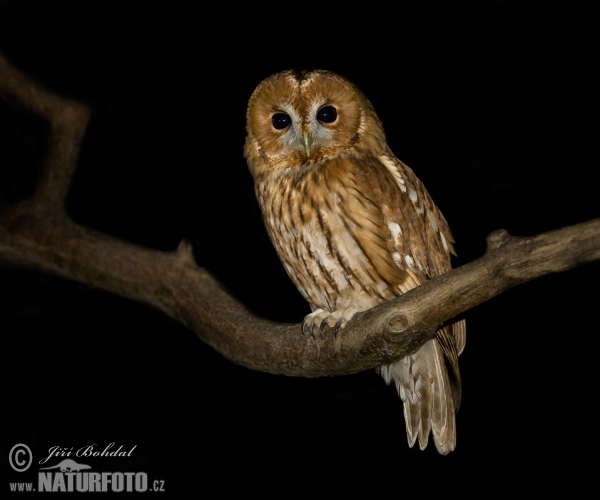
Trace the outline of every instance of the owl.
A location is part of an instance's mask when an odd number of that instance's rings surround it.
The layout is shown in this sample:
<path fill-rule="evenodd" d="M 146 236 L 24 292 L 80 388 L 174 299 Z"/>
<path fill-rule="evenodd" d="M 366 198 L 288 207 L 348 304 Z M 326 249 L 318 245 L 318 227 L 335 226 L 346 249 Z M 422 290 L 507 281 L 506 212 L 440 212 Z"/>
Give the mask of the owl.
<path fill-rule="evenodd" d="M 299 71 L 291 70 L 274 74 L 260 83 L 249 99 L 244 155 L 254 181 L 255 191 L 268 234 L 289 276 L 312 309 L 303 321 L 303 331 L 316 333 L 329 326 L 342 336 L 344 327 L 353 315 L 399 295 L 450 269 L 453 239 L 446 220 L 412 170 L 395 156 L 387 144 L 383 127 L 371 103 L 359 89 L 343 77 L 325 70 Z M 465 324 L 462 320 L 440 328 L 434 337 L 413 354 L 377 368 L 388 385 L 393 381 L 403 402 L 405 424 L 410 448 L 418 439 L 421 450 L 426 447 L 431 432 L 437 450 L 445 455 L 454 449 L 456 442 L 455 413 L 460 406 L 461 386 L 458 358 L 465 345 Z"/>

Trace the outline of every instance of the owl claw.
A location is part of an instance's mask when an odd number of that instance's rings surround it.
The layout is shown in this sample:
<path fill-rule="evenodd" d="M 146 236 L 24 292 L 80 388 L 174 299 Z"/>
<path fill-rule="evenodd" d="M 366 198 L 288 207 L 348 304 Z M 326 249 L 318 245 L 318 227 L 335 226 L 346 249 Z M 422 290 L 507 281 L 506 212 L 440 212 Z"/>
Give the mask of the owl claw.
<path fill-rule="evenodd" d="M 319 327 L 319 331 L 322 337 L 323 321 L 329 313 L 321 309 L 316 309 L 315 311 L 305 317 L 302 327 L 302 333 L 306 335 L 310 334 L 311 337 L 315 338 L 315 327 Z"/>
<path fill-rule="evenodd" d="M 335 323 L 334 328 L 334 336 L 338 337 L 337 336 L 337 334 L 340 329 L 344 328 L 348 321 L 343 319 L 345 318 L 341 318 Z"/>
<path fill-rule="evenodd" d="M 319 332 L 322 338 L 324 335 L 323 331 L 325 326 L 327 323 L 327 321 L 325 320 L 323 321 L 322 321 L 319 327 Z"/>
<path fill-rule="evenodd" d="M 302 334 L 305 336 L 312 336 L 314 339 L 313 327 L 312 323 L 305 321 L 304 321 L 302 325 Z"/>
<path fill-rule="evenodd" d="M 314 330 L 317 323 L 316 322 L 312 322 L 310 327 L 310 331 L 311 337 L 315 338 L 315 335 Z"/>
<path fill-rule="evenodd" d="M 305 317 L 302 327 L 302 333 L 306 335 L 310 334 L 315 339 L 315 329 L 318 328 L 318 331 L 321 337 L 324 337 L 324 330 L 326 326 L 333 329 L 334 335 L 337 336 L 338 331 L 344 328 L 349 321 L 359 310 L 355 308 L 349 307 L 330 312 L 320 309 L 318 309 Z"/>

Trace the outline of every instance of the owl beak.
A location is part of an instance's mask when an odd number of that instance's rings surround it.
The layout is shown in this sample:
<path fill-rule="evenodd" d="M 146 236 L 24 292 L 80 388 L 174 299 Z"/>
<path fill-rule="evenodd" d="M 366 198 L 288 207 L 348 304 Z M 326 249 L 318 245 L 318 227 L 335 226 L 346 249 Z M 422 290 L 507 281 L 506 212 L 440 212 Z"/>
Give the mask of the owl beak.
<path fill-rule="evenodd" d="M 307 156 L 310 156 L 312 145 L 313 143 L 312 138 L 309 132 L 304 130 L 302 140 L 304 147 Z"/>

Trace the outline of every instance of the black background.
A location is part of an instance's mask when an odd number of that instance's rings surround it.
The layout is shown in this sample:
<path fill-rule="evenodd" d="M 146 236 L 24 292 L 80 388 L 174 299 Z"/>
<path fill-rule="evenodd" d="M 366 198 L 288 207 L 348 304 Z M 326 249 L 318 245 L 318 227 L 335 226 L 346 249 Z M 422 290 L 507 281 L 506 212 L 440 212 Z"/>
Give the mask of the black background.
<path fill-rule="evenodd" d="M 318 3 L 280 4 L 276 11 L 266 6 L 225 4 L 209 8 L 193 1 L 4 1 L 0 1 L 0 49 L 18 66 L 54 90 L 88 102 L 94 111 L 67 204 L 70 215 L 79 223 L 147 247 L 171 251 L 184 237 L 193 240 L 198 261 L 220 279 L 234 295 L 258 314 L 282 322 L 300 322 L 309 309 L 286 276 L 265 234 L 242 153 L 246 103 L 255 85 L 278 69 L 320 67 L 345 74 L 369 96 L 384 124 L 392 150 L 416 171 L 448 219 L 457 242 L 456 267 L 483 255 L 486 235 L 500 227 L 523 237 L 599 217 L 596 84 L 593 77 L 598 60 L 594 31 L 586 26 L 591 14 L 571 3 L 493 1 L 401 4 L 327 7 Z M 231 494 L 278 498 L 393 497 L 499 498 L 517 494 L 549 493 L 559 487 L 592 489 L 594 476 L 585 469 L 596 449 L 596 350 L 599 267 L 596 263 L 524 284 L 466 313 L 468 338 L 461 362 L 464 386 L 456 452 L 442 458 L 431 444 L 426 451 L 407 448 L 400 398 L 373 372 L 327 379 L 298 379 L 253 372 L 228 362 L 181 325 L 146 306 L 75 283 L 23 270 L 2 268 L 0 278 L 2 457 L 18 442 L 27 443 L 39 461 L 51 446 L 137 446 L 130 458 L 78 459 L 98 471 L 146 471 L 151 479 L 164 479 L 166 490 L 209 498 Z M 0 204 L 12 203 L 30 194 L 43 145 L 45 124 L 0 100 Z M 14 474 L 3 457 L 3 492 L 11 481 L 35 480 L 34 473 Z"/>

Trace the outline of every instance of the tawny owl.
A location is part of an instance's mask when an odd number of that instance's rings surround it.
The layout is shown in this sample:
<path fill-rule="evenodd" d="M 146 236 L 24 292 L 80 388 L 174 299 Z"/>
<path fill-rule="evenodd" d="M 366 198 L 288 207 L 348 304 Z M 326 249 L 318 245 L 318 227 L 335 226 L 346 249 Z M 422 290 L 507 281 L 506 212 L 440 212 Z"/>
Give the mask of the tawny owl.
<path fill-rule="evenodd" d="M 286 71 L 273 75 L 260 83 L 250 98 L 247 111 L 247 134 L 244 150 L 268 233 L 288 274 L 313 311 L 304 320 L 303 328 L 311 331 L 328 326 L 338 329 L 341 336 L 344 326 L 353 315 L 403 293 L 436 276 L 449 270 L 453 239 L 446 221 L 413 171 L 393 154 L 388 146 L 382 125 L 369 101 L 352 83 L 331 71 Z M 460 321 L 440 329 L 435 337 L 415 353 L 378 369 L 388 384 L 393 380 L 404 405 L 404 413 L 409 445 L 413 446 L 418 438 L 421 449 L 426 448 L 430 430 L 439 453 L 446 454 L 453 450 L 456 442 L 455 415 L 460 403 L 461 383 L 457 358 L 465 345 L 465 323 Z"/>

